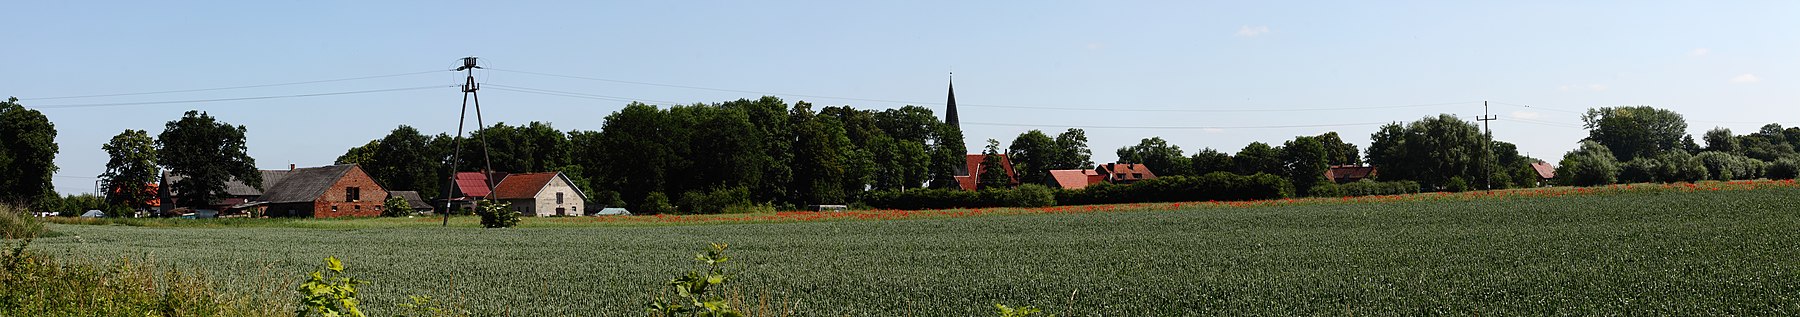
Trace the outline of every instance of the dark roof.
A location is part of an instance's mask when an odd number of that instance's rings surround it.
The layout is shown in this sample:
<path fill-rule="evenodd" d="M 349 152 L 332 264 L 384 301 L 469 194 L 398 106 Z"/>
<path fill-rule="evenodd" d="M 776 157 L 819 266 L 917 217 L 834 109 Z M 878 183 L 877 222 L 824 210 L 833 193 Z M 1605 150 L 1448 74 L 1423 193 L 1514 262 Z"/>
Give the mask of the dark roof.
<path fill-rule="evenodd" d="M 965 157 L 966 169 L 968 172 L 966 176 L 957 176 L 953 177 L 959 182 L 960 187 L 966 190 L 977 190 L 979 185 L 979 176 L 984 169 L 980 165 L 984 163 L 986 155 L 982 154 L 967 154 Z M 1000 160 L 1000 164 L 1007 174 L 1011 184 L 1019 184 L 1015 172 L 1009 158 L 1004 154 L 997 154 Z"/>
<path fill-rule="evenodd" d="M 335 165 L 319 167 L 299 168 L 287 173 L 281 181 L 267 188 L 257 200 L 272 203 L 303 202 L 312 202 L 322 195 L 334 184 L 356 166 L 352 164 L 346 165 Z"/>
<path fill-rule="evenodd" d="M 417 191 L 389 191 L 388 193 L 390 198 L 395 197 L 399 197 L 406 201 L 413 209 L 432 209 L 429 203 L 423 200 Z"/>
<path fill-rule="evenodd" d="M 555 172 L 547 173 L 535 173 L 513 174 L 509 175 L 495 186 L 495 199 L 525 199 L 534 198 L 549 182 L 557 177 L 559 173 Z"/>
<path fill-rule="evenodd" d="M 1325 176 L 1335 182 L 1351 182 L 1373 177 L 1377 175 L 1377 168 L 1372 166 L 1339 165 L 1341 166 L 1332 166 L 1326 171 Z"/>

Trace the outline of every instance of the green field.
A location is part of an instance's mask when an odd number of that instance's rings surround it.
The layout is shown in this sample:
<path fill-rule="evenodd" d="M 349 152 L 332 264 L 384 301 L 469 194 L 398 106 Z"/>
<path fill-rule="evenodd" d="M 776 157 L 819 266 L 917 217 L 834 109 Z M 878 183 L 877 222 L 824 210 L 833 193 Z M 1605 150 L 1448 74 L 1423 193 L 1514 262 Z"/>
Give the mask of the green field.
<path fill-rule="evenodd" d="M 1778 187 L 1728 191 L 1629 191 L 1584 195 L 1228 208 L 1206 207 L 1159 211 L 1011 215 L 900 220 L 640 226 L 555 227 L 499 229 L 416 227 L 337 229 L 265 227 L 185 228 L 53 225 L 63 235 L 34 241 L 32 248 L 77 257 L 148 257 L 163 265 L 205 271 L 230 292 L 248 292 L 262 286 L 281 296 L 327 255 L 344 259 L 353 275 L 374 281 L 362 289 L 365 306 L 378 317 L 412 293 L 448 298 L 482 315 L 547 316 L 642 316 L 642 304 L 659 283 L 691 268 L 693 254 L 710 242 L 730 242 L 737 285 L 749 302 L 794 305 L 799 316 L 991 316 L 993 304 L 1032 305 L 1063 316 L 1281 315 L 1538 315 L 1563 314 L 1694 315 L 1800 315 L 1800 199 L 1800 188 Z"/>

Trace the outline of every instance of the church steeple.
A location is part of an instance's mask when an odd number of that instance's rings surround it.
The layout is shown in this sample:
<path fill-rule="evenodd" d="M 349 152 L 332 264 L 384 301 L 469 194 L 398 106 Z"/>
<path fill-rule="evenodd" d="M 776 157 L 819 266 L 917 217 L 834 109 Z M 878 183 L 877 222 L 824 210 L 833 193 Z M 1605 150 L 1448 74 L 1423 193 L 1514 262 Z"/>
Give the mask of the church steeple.
<path fill-rule="evenodd" d="M 954 94 L 953 74 L 952 72 L 948 93 L 948 99 L 946 103 L 946 109 L 945 122 L 950 125 L 957 128 L 960 132 L 960 125 L 958 113 L 956 106 L 956 102 Z"/>

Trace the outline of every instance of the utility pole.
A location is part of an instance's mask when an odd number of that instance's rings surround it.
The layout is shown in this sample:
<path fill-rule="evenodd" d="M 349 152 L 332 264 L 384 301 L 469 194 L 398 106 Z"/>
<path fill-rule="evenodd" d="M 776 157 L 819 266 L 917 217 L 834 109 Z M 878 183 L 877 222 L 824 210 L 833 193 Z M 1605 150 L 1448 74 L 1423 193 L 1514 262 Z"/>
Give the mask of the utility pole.
<path fill-rule="evenodd" d="M 449 184 L 446 188 L 443 226 L 447 227 L 450 213 L 453 205 L 452 197 L 458 185 L 456 181 L 457 165 L 460 159 L 461 143 L 464 131 L 464 125 L 471 100 L 473 100 L 478 127 L 485 127 L 480 110 L 478 94 L 479 85 L 474 81 L 473 70 L 482 68 L 477 64 L 477 57 L 462 57 L 463 64 L 452 71 L 462 71 L 467 73 L 466 82 L 462 87 L 463 97 L 462 109 L 459 115 L 458 132 L 457 137 L 453 139 L 454 147 L 451 158 L 446 164 L 450 172 Z M 488 190 L 487 198 L 492 199 L 494 184 L 491 176 L 492 172 L 485 135 L 478 137 L 482 147 L 484 166 L 482 171 L 485 185 Z"/>
<path fill-rule="evenodd" d="M 1486 189 L 1492 189 L 1492 176 L 1490 163 L 1486 155 L 1491 155 L 1491 148 L 1492 142 L 1491 129 L 1488 122 L 1498 119 L 1497 117 L 1489 114 L 1489 110 L 1488 101 L 1483 101 L 1484 110 L 1483 115 L 1475 120 L 1482 122 L 1484 131 L 1483 146 L 1484 151 L 1481 164 L 1483 175 L 1485 182 Z"/>

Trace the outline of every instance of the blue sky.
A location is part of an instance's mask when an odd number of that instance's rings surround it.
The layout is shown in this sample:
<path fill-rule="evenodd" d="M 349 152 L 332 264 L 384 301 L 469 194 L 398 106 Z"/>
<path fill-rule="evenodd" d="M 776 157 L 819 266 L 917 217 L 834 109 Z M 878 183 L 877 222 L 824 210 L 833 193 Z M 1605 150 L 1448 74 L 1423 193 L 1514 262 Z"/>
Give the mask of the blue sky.
<path fill-rule="evenodd" d="M 1378 124 L 1451 112 L 1469 120 L 1482 113 L 1481 101 L 1492 101 L 1494 136 L 1553 162 L 1585 135 L 1575 112 L 1599 106 L 1646 105 L 1672 109 L 1687 116 L 1692 134 L 1720 125 L 1744 134 L 1770 122 L 1800 125 L 1800 18 L 1800 1 L 1428 1 L 1285 2 L 969 1 L 711 1 L 575 2 L 317 1 L 117 2 L 30 1 L 9 4 L 0 31 L 0 91 L 44 112 L 59 129 L 58 192 L 90 192 L 107 159 L 99 145 L 126 128 L 157 132 L 188 109 L 204 110 L 226 122 L 248 126 L 249 152 L 264 169 L 330 164 L 335 157 L 404 123 L 430 133 L 455 132 L 461 75 L 448 70 L 463 56 L 477 56 L 493 70 L 480 73 L 484 114 L 488 123 L 546 121 L 563 130 L 594 130 L 627 100 L 667 103 L 717 102 L 773 94 L 795 101 L 880 109 L 915 104 L 941 110 L 948 72 L 953 71 L 970 149 L 977 149 L 991 138 L 1006 142 L 1028 129 L 1086 128 L 1097 162 L 1111 161 L 1115 149 L 1158 135 L 1189 152 L 1208 147 L 1233 152 L 1252 141 L 1277 142 L 1335 130 L 1363 148 Z M 60 106 L 334 93 L 404 88 L 419 89 L 310 97 L 89 107 Z M 310 84 L 89 98 L 48 98 L 274 84 L 398 74 L 410 75 Z M 520 88 L 578 93 L 585 98 L 520 92 Z M 538 75 L 551 74 L 611 80 L 594 80 Z"/>

